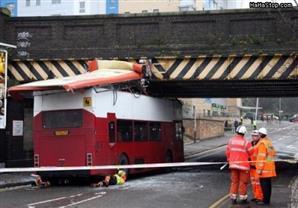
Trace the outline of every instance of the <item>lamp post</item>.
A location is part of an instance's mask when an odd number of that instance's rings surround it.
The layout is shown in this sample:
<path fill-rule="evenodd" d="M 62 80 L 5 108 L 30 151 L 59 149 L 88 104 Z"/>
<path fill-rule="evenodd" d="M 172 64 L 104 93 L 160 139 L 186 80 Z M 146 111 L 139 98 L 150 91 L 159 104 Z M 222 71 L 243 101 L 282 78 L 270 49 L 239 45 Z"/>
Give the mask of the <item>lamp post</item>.
<path fill-rule="evenodd" d="M 279 114 L 279 123 L 281 123 L 281 115 L 283 112 L 281 109 L 281 96 L 279 99 L 279 109 L 278 114 L 279 112 L 278 116 Z"/>

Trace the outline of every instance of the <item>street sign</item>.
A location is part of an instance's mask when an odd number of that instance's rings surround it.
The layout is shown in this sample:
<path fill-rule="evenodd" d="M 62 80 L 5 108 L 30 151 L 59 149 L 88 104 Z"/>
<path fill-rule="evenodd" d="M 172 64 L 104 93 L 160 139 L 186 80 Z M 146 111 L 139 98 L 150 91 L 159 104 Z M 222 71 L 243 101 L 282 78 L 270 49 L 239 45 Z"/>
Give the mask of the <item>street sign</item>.
<path fill-rule="evenodd" d="M 90 97 L 84 97 L 83 100 L 83 106 L 86 107 L 91 107 L 92 105 L 92 98 Z"/>
<path fill-rule="evenodd" d="M 6 78 L 7 80 L 6 63 L 6 53 L 2 51 L 0 51 L 0 129 L 4 129 L 6 126 L 6 97 L 7 83 Z"/>
<path fill-rule="evenodd" d="M 11 44 L 3 43 L 0 42 L 0 129 L 4 129 L 6 128 L 7 106 L 7 81 L 8 77 L 7 73 L 8 59 L 8 51 L 5 49 L 10 48 L 16 48 L 16 46 Z"/>

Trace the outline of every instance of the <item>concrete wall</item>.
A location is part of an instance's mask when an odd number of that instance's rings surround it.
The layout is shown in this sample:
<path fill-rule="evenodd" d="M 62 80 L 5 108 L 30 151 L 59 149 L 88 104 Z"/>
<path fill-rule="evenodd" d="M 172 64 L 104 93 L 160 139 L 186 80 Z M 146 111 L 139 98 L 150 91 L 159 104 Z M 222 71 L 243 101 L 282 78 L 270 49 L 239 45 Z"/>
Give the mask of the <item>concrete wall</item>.
<path fill-rule="evenodd" d="M 224 121 L 219 120 L 207 119 L 198 119 L 197 122 L 197 140 L 202 139 L 200 140 L 216 137 L 223 136 L 224 134 Z M 192 120 L 184 120 L 183 123 L 185 130 L 185 135 L 190 137 L 193 138 L 194 132 L 194 121 Z"/>
<path fill-rule="evenodd" d="M 152 14 L 97 16 L 40 17 L 24 18 L 14 17 L 5 20 L 6 30 L 0 29 L 0 34 L 4 35 L 5 42 L 16 44 L 23 40 L 18 38 L 20 34 L 26 34 L 26 48 L 19 48 L 13 55 L 14 59 L 56 59 L 111 58 L 117 58 L 164 57 L 197 57 L 201 55 L 210 55 L 219 54 L 223 55 L 238 54 L 256 54 L 265 53 L 269 54 L 278 53 L 287 54 L 297 51 L 298 45 L 298 18 L 296 9 L 284 9 L 281 16 L 278 10 L 234 10 L 207 12 L 199 12 L 164 14 Z M 0 25 L 2 20 L 0 15 Z"/>

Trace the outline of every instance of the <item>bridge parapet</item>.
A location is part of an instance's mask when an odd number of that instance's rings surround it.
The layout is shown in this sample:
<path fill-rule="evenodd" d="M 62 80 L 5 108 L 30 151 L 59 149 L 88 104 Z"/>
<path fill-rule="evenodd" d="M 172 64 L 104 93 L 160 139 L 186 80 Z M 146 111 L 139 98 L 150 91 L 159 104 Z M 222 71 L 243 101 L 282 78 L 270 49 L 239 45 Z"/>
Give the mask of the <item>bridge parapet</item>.
<path fill-rule="evenodd" d="M 11 58 L 20 60 L 61 59 L 65 60 L 69 59 L 116 58 L 124 59 L 146 57 L 150 58 L 163 57 L 171 57 L 178 58 L 189 57 L 196 58 L 202 55 L 212 55 L 217 54 L 228 57 L 232 54 L 242 55 L 247 54 L 259 55 L 264 53 L 273 55 L 277 53 L 288 55 L 298 50 L 298 11 L 296 7 L 292 9 L 276 10 L 264 10 L 260 9 L 250 10 L 229 10 L 225 11 L 180 13 L 104 16 L 32 17 L 3 18 L 0 14 L 0 24 L 4 24 L 3 38 L 6 42 L 18 45 L 17 50 Z"/>

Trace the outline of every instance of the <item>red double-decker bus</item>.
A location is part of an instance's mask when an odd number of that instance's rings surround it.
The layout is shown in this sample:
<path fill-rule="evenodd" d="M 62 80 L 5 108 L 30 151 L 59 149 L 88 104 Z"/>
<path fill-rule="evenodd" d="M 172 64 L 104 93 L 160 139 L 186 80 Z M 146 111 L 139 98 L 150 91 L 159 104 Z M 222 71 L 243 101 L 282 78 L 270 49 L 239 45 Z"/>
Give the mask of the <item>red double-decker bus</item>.
<path fill-rule="evenodd" d="M 38 167 L 57 166 L 91 166 L 125 164 L 138 164 L 168 162 L 180 162 L 184 160 L 183 148 L 182 115 L 182 108 L 180 102 L 173 100 L 156 98 L 148 96 L 143 93 L 138 94 L 132 93 L 129 83 L 138 81 L 143 77 L 144 69 L 142 65 L 119 61 L 93 61 L 91 66 L 92 71 L 72 77 L 34 82 L 9 88 L 10 95 L 19 96 L 23 93 L 34 91 L 34 127 L 33 131 L 34 155 L 34 166 Z M 40 172 L 44 176 L 53 176 L 104 175 L 109 173 L 113 170 L 92 170 L 88 171 L 72 171 Z M 110 88 L 101 88 L 102 85 L 110 85 Z M 125 88 L 119 87 L 125 82 Z M 131 174 L 138 170 L 130 170 Z"/>
<path fill-rule="evenodd" d="M 92 88 L 73 93 L 48 91 L 37 94 L 34 97 L 34 166 L 82 166 L 124 164 L 135 164 L 169 162 L 179 162 L 183 161 L 183 149 L 181 111 L 181 107 L 180 103 L 174 100 L 170 100 L 155 98 L 143 95 L 138 95 L 128 92 L 109 90 L 101 88 Z M 86 175 L 99 175 L 108 174 L 110 170 L 104 171 L 93 170 L 91 171 L 55 172 L 42 172 L 41 174 L 47 176 L 58 176 L 62 174 L 66 176 Z M 132 169 L 130 173 L 137 171 Z"/>

